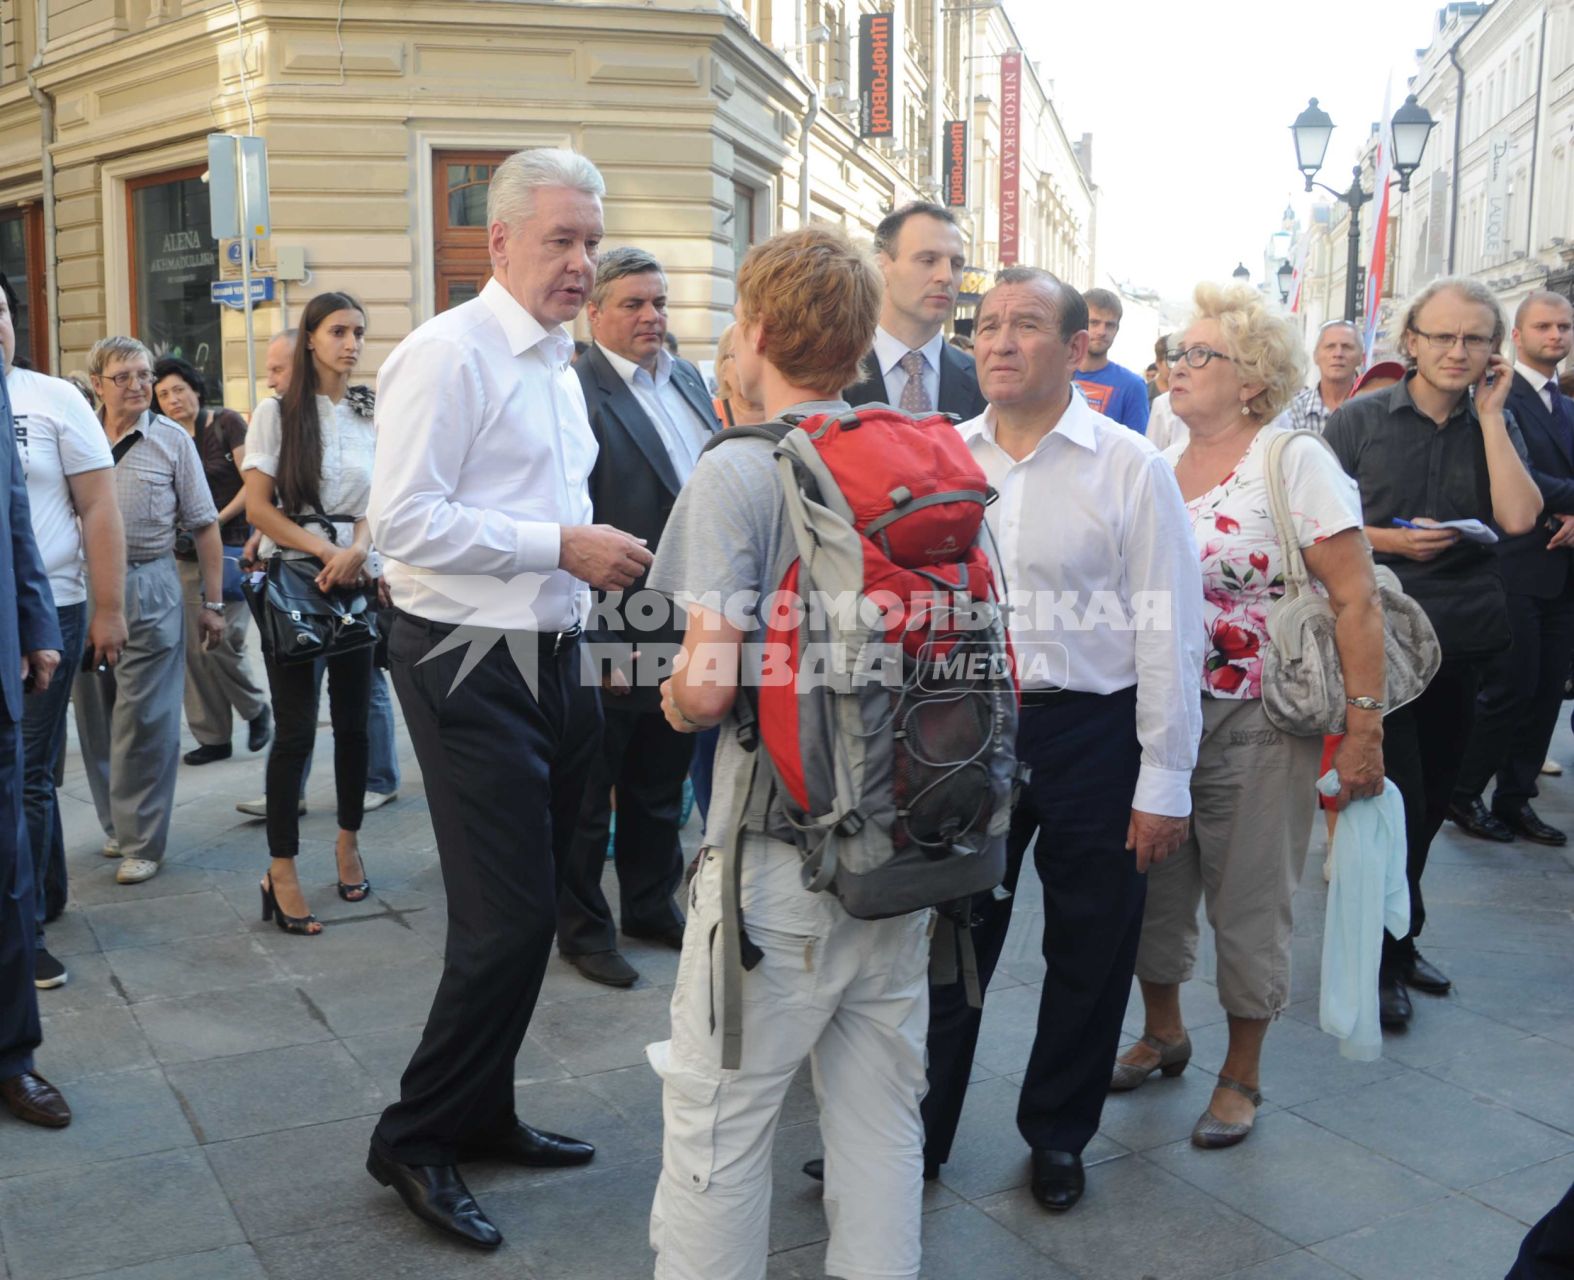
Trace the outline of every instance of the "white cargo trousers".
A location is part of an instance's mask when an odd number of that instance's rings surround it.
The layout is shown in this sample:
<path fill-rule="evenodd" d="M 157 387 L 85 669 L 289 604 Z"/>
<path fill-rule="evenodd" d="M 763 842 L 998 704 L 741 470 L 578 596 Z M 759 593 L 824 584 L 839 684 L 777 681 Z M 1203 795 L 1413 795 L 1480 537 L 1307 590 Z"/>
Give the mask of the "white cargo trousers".
<path fill-rule="evenodd" d="M 721 1069 L 720 938 L 712 939 L 722 915 L 721 854 L 707 850 L 690 888 L 688 922 L 671 1007 L 672 1039 L 647 1046 L 647 1057 L 663 1080 L 664 1159 L 650 1221 L 656 1280 L 765 1280 L 771 1197 L 771 1153 L 776 1126 L 792 1076 L 807 1055 L 811 1063 L 825 1149 L 824 1201 L 830 1229 L 826 1273 L 847 1280 L 884 1280 L 919 1276 L 925 1048 L 928 1014 L 929 911 L 881 921 L 856 920 L 829 894 L 811 893 L 800 885 L 798 853 L 789 845 L 750 835 L 744 840 L 742 901 L 746 930 L 765 958 L 743 977 L 742 1067 Z"/>

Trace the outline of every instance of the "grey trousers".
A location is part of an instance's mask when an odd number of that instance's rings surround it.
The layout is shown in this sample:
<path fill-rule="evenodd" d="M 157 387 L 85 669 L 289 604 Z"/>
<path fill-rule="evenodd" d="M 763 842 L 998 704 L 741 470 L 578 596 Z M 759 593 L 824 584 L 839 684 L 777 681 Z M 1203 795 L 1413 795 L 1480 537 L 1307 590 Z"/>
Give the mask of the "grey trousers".
<path fill-rule="evenodd" d="M 164 855 L 173 807 L 179 757 L 185 641 L 181 585 L 173 556 L 127 568 L 125 590 L 128 642 L 116 666 L 107 673 L 81 673 L 74 688 L 75 715 L 87 776 L 101 826 L 120 843 L 122 857 L 160 861 Z"/>
<path fill-rule="evenodd" d="M 244 722 L 253 720 L 269 707 L 268 697 L 255 681 L 245 655 L 245 641 L 252 617 L 245 601 L 224 603 L 225 636 L 218 646 L 208 651 L 202 650 L 199 622 L 202 600 L 200 569 L 196 562 L 177 561 L 184 598 L 186 661 L 184 704 L 186 719 L 198 743 L 205 746 L 229 745 L 233 730 L 232 709 Z"/>

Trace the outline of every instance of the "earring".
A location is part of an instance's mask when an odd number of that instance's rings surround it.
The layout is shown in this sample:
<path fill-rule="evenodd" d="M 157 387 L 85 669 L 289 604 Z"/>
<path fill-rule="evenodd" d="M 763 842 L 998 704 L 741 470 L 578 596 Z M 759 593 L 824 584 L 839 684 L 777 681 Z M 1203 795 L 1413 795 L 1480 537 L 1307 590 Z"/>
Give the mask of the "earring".
<path fill-rule="evenodd" d="M 1251 411 L 1248 405 L 1243 403 L 1240 410 L 1242 416 L 1250 416 Z"/>

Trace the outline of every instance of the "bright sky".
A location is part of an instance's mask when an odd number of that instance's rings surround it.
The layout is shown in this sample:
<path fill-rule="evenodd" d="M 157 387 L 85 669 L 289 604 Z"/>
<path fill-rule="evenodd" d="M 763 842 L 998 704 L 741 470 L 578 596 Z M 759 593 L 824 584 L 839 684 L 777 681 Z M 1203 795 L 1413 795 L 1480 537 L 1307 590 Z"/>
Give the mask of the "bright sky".
<path fill-rule="evenodd" d="M 1393 72 L 1392 109 L 1403 103 L 1407 79 L 1416 69 L 1414 51 L 1429 45 L 1440 0 L 1318 0 L 1316 4 L 1271 0 L 1210 0 L 1203 4 L 1178 4 L 1171 0 L 1005 0 L 1028 57 L 1037 61 L 1070 138 L 1093 133 L 1094 178 L 1099 187 L 1097 264 L 1100 275 L 1156 289 L 1167 298 L 1186 299 L 1197 279 L 1224 279 L 1243 260 L 1258 284 L 1265 240 L 1277 229 L 1288 197 L 1304 220 L 1311 201 L 1295 162 L 1289 125 L 1314 95 L 1336 126 L 1319 180 L 1345 190 L 1360 145 L 1382 113 L 1386 77 Z"/>

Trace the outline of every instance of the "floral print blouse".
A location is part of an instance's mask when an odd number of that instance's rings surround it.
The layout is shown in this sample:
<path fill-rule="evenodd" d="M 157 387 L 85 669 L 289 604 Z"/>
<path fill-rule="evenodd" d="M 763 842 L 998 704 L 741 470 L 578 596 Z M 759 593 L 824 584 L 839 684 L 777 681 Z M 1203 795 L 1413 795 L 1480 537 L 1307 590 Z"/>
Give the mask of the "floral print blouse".
<path fill-rule="evenodd" d="M 1206 642 L 1203 681 L 1204 697 L 1239 700 L 1261 698 L 1262 652 L 1268 644 L 1267 615 L 1270 604 L 1284 594 L 1283 559 L 1273 525 L 1264 465 L 1270 440 L 1283 429 L 1272 424 L 1258 431 L 1234 470 L 1213 488 L 1186 504 L 1202 561 Z M 1358 488 L 1327 449 L 1309 440 L 1289 445 L 1281 457 L 1297 540 L 1303 549 L 1362 523 Z M 1184 441 L 1164 452 L 1173 467 L 1186 449 Z"/>

